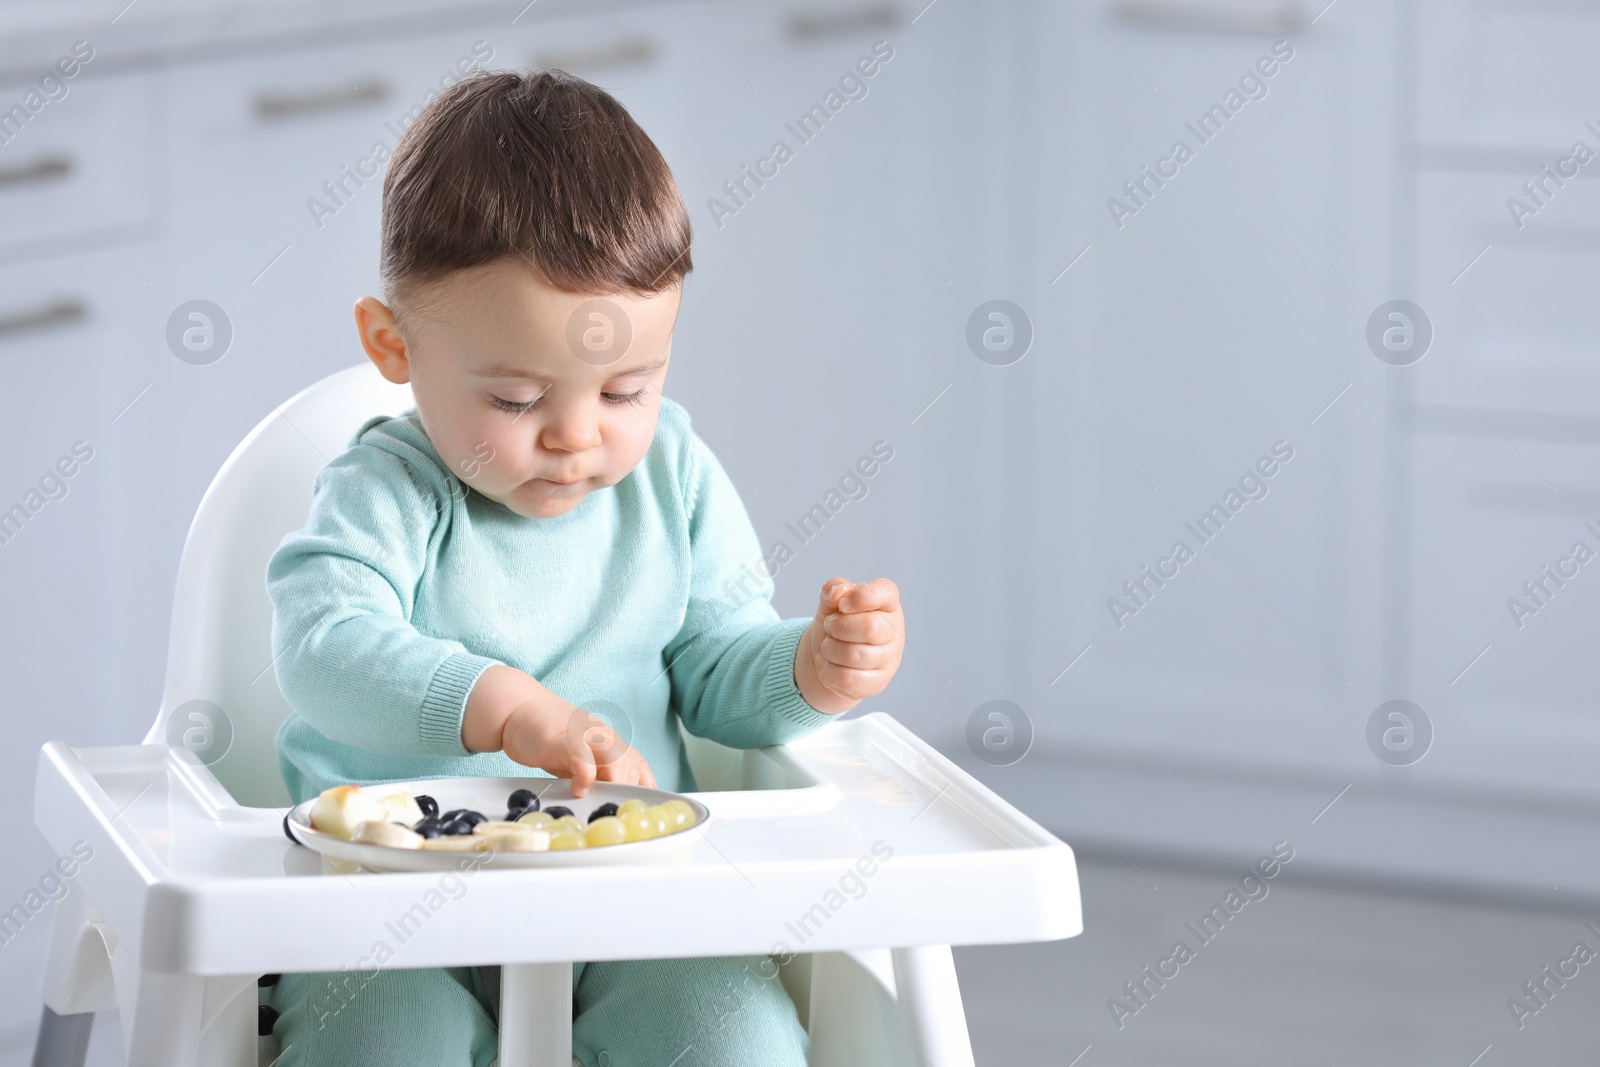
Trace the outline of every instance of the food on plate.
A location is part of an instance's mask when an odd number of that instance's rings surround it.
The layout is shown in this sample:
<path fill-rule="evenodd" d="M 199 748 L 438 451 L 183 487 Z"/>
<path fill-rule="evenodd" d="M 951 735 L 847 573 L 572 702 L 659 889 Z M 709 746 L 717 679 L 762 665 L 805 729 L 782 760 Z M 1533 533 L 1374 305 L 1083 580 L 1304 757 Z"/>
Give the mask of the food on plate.
<path fill-rule="evenodd" d="M 492 820 L 477 824 L 473 829 L 472 835 L 489 839 L 494 850 L 523 852 L 546 851 L 549 847 L 550 835 L 548 831 L 517 822 Z"/>
<path fill-rule="evenodd" d="M 346 784 L 331 787 L 320 794 L 310 813 L 311 823 L 314 829 L 350 841 L 357 827 L 365 821 L 388 822 L 388 808 L 358 785 Z"/>
<path fill-rule="evenodd" d="M 626 830 L 621 820 L 614 815 L 607 815 L 594 820 L 588 824 L 584 834 L 586 847 L 592 847 L 625 843 L 628 839 Z"/>
<path fill-rule="evenodd" d="M 423 850 L 459 852 L 474 851 L 490 852 L 494 847 L 492 839 L 483 835 L 461 835 L 441 836 L 424 840 L 420 846 Z"/>
<path fill-rule="evenodd" d="M 388 795 L 381 799 L 389 814 L 389 820 L 405 827 L 412 827 L 423 818 L 424 814 L 417 799 L 407 792 L 401 792 Z"/>
<path fill-rule="evenodd" d="M 585 834 L 581 831 L 570 826 L 562 826 L 549 833 L 549 846 L 551 850 L 560 850 L 584 848 L 586 844 Z"/>
<path fill-rule="evenodd" d="M 629 809 L 617 817 L 625 828 L 627 842 L 644 840 L 660 836 L 666 832 L 665 818 L 658 812 L 654 812 L 647 808 Z"/>
<path fill-rule="evenodd" d="M 694 808 L 686 801 L 680 798 L 673 798 L 658 805 L 668 816 L 668 832 L 688 828 L 694 824 L 696 818 Z"/>
<path fill-rule="evenodd" d="M 446 851 L 540 851 L 599 847 L 651 839 L 691 827 L 698 819 L 693 805 L 677 797 L 652 806 L 637 798 L 599 804 L 583 818 L 563 804 L 542 809 L 538 796 L 525 787 L 513 791 L 508 798 L 506 818 L 492 819 L 477 810 L 459 808 L 443 811 L 433 796 L 397 791 L 380 797 L 356 784 L 344 784 L 323 791 L 312 806 L 310 816 L 313 829 L 346 840 L 395 848 Z"/>
<path fill-rule="evenodd" d="M 506 821 L 516 822 L 523 815 L 531 811 L 538 811 L 541 806 L 538 796 L 530 790 L 523 788 L 512 791 L 508 799 Z"/>
<path fill-rule="evenodd" d="M 425 838 L 404 826 L 393 822 L 379 821 L 364 821 L 357 826 L 351 840 L 360 843 L 371 844 L 397 848 L 414 849 L 422 847 Z"/>

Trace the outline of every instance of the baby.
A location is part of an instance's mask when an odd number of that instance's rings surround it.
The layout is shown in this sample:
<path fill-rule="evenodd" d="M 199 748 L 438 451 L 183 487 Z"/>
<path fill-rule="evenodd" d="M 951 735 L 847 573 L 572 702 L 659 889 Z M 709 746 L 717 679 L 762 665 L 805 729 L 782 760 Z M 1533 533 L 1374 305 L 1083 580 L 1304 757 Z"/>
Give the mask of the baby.
<path fill-rule="evenodd" d="M 662 395 L 683 281 L 691 269 L 689 216 L 657 147 L 609 93 L 561 71 L 483 73 L 456 84 L 426 107 L 399 142 L 384 181 L 381 268 L 385 298 L 362 297 L 354 309 L 360 343 L 385 379 L 412 385 L 416 406 L 398 417 L 372 417 L 318 474 L 307 525 L 284 539 L 267 566 L 277 680 L 293 711 L 276 736 L 281 770 L 296 802 L 342 782 L 376 783 L 434 777 L 527 775 L 569 778 L 580 796 L 598 779 L 681 791 L 697 789 L 678 729 L 737 748 L 787 743 L 884 689 L 902 661 L 904 621 L 894 582 L 828 580 L 813 618 L 779 619 L 757 537 L 733 485 L 681 406 Z M 745 957 L 575 963 L 574 1055 L 586 1067 L 803 1066 L 809 1041 L 768 960 Z M 262 996 L 279 1012 L 280 1067 L 487 1067 L 497 1055 L 498 968 L 382 969 L 352 993 L 340 974 L 285 975 Z M 737 990 L 737 1011 L 719 1011 Z"/>

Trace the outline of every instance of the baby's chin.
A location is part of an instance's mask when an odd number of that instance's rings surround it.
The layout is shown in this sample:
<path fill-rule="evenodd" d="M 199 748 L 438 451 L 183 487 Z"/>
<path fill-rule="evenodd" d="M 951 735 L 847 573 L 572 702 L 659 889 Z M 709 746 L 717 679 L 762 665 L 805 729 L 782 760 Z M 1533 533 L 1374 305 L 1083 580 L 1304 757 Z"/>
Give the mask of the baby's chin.
<path fill-rule="evenodd" d="M 493 495 L 496 500 L 513 512 L 523 517 L 536 519 L 557 517 L 571 511 L 579 505 L 595 487 L 592 479 L 582 485 L 563 490 L 554 490 L 549 486 L 536 483 L 527 483 Z"/>

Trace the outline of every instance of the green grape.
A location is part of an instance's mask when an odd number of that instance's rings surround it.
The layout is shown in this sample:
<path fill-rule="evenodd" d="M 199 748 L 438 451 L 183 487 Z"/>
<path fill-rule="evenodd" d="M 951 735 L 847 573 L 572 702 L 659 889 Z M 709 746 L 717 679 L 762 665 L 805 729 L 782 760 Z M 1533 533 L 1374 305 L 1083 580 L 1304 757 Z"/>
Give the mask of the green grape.
<path fill-rule="evenodd" d="M 646 809 L 636 808 L 616 816 L 625 828 L 627 842 L 631 842 L 649 839 L 658 836 L 662 829 L 662 821 L 659 816 L 652 816 Z"/>
<path fill-rule="evenodd" d="M 604 816 L 589 824 L 585 832 L 585 842 L 588 847 L 611 845 L 623 843 L 629 839 L 626 827 L 622 820 L 615 816 Z"/>
<path fill-rule="evenodd" d="M 678 828 L 676 823 L 677 811 L 665 804 L 657 804 L 646 809 L 646 813 L 659 822 L 658 836 L 672 833 Z"/>
<path fill-rule="evenodd" d="M 695 815 L 693 809 L 684 801 L 677 799 L 672 799 L 658 806 L 666 816 L 667 824 L 667 832 L 674 832 L 690 827 L 695 822 Z"/>
<path fill-rule="evenodd" d="M 585 837 L 582 832 L 564 827 L 551 832 L 549 847 L 552 850 L 577 849 L 586 847 Z"/>

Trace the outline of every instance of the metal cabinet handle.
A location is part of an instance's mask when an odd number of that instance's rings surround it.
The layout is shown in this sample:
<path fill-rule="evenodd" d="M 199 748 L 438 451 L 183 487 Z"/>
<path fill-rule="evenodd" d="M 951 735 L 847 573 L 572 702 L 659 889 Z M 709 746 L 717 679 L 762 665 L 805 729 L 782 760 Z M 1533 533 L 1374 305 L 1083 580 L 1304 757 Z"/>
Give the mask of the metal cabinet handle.
<path fill-rule="evenodd" d="M 88 307 L 83 300 L 75 298 L 64 298 L 46 302 L 36 307 L 0 313 L 0 340 L 29 331 L 60 326 L 80 321 L 87 317 Z"/>
<path fill-rule="evenodd" d="M 255 97 L 253 109 L 258 120 L 268 121 L 292 118 L 361 106 L 386 100 L 391 94 L 389 83 L 375 79 L 364 79 L 352 84 L 333 88 L 303 92 L 282 92 L 262 91 Z"/>
<path fill-rule="evenodd" d="M 1185 3 L 1172 0 L 1120 0 L 1113 8 L 1113 17 L 1122 22 L 1144 28 L 1159 29 L 1246 33 L 1286 33 L 1300 30 L 1309 23 L 1302 5 L 1288 1 L 1272 4 L 1251 4 L 1202 1 Z"/>
<path fill-rule="evenodd" d="M 813 41 L 848 35 L 866 30 L 885 28 L 899 24 L 900 12 L 894 4 L 882 3 L 825 12 L 791 12 L 787 19 L 787 36 L 794 41 Z"/>
<path fill-rule="evenodd" d="M 29 163 L 6 167 L 0 167 L 0 188 L 13 185 L 21 185 L 48 181 L 69 175 L 73 168 L 73 162 L 70 158 L 58 156 L 46 156 Z"/>
<path fill-rule="evenodd" d="M 644 64 L 656 59 L 659 50 L 656 42 L 647 37 L 635 36 L 585 48 L 575 48 L 542 53 L 535 57 L 535 68 L 540 69 L 556 68 L 576 73 Z"/>

